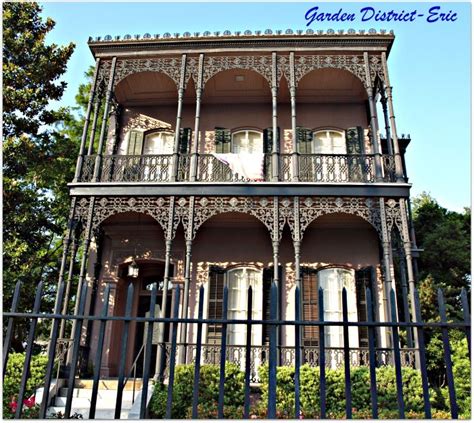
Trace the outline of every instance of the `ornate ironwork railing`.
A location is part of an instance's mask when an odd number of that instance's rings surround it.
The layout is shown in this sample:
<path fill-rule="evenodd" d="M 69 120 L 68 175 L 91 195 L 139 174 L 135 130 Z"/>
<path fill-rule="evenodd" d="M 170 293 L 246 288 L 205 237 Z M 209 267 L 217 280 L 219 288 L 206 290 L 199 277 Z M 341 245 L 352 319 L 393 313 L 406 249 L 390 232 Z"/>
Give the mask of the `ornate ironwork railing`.
<path fill-rule="evenodd" d="M 82 170 L 79 178 L 79 182 L 91 182 L 93 179 L 95 163 L 96 159 L 96 155 L 91 155 L 89 156 L 85 156 L 83 161 Z"/>
<path fill-rule="evenodd" d="M 375 182 L 374 155 L 347 155 L 325 154 L 301 154 L 299 157 L 299 181 L 312 182 L 342 183 L 349 182 Z"/>
<path fill-rule="evenodd" d="M 178 160 L 177 181 L 189 181 L 190 179 L 190 170 L 191 156 L 188 154 L 181 154 L 178 158 Z"/>
<path fill-rule="evenodd" d="M 384 177 L 384 181 L 387 182 L 396 182 L 395 157 L 392 155 L 382 155 L 382 164 Z"/>
<path fill-rule="evenodd" d="M 375 155 L 312 154 L 298 154 L 299 180 L 303 182 L 326 183 L 371 183 L 376 182 L 375 169 Z M 140 156 L 122 155 L 110 155 L 102 157 L 101 170 L 99 174 L 99 182 L 167 182 L 172 180 L 172 171 L 173 155 L 144 155 Z M 233 172 L 227 164 L 219 160 L 211 154 L 198 154 L 196 182 L 250 182 L 250 180 Z M 292 154 L 279 154 L 279 181 L 288 182 L 293 180 Z M 183 182 L 190 180 L 191 154 L 179 155 L 176 173 L 176 180 Z M 383 182 L 396 182 L 394 157 L 389 155 L 382 155 Z M 79 182 L 92 182 L 93 178 L 96 155 L 85 156 Z M 271 181 L 272 173 L 272 159 L 271 154 L 265 154 L 262 180 Z"/>
<path fill-rule="evenodd" d="M 291 164 L 291 154 L 280 154 L 280 177 L 282 181 L 291 181 L 292 179 Z"/>
<path fill-rule="evenodd" d="M 255 383 L 260 383 L 259 367 L 267 363 L 269 358 L 269 345 L 250 346 L 250 382 Z M 201 364 L 219 364 L 221 357 L 221 346 L 217 344 L 201 344 Z M 325 348 L 325 367 L 329 369 L 344 368 L 344 348 Z M 235 364 L 245 370 L 246 345 L 226 345 L 226 360 Z M 349 362 L 351 367 L 370 366 L 370 353 L 369 348 L 349 348 Z M 311 367 L 319 367 L 321 362 L 320 355 L 320 350 L 318 346 L 311 347 L 305 346 L 300 348 L 301 354 L 301 364 L 307 364 Z M 278 346 L 279 366 L 295 366 L 295 346 L 290 346 Z M 376 348 L 375 357 L 379 366 L 394 366 L 394 354 L 393 349 L 385 348 Z M 401 348 L 400 353 L 401 366 L 415 368 L 416 348 Z M 197 344 L 181 344 L 177 343 L 177 349 L 186 348 L 186 361 L 189 365 L 195 362 Z M 171 343 L 166 343 L 166 361 L 165 374 L 167 377 L 170 361 Z"/>
<path fill-rule="evenodd" d="M 101 182 L 165 182 L 170 180 L 171 172 L 172 155 L 144 155 L 140 156 L 120 155 L 115 155 L 111 156 L 104 156 L 102 164 L 101 177 Z"/>

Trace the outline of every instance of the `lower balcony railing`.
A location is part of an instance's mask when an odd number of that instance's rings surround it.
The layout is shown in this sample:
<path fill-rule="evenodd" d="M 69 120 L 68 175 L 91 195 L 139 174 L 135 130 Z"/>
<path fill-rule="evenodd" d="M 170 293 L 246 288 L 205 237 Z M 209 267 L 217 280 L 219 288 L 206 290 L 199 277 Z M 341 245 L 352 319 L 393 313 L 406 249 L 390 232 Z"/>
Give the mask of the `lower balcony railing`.
<path fill-rule="evenodd" d="M 250 380 L 254 383 L 260 383 L 259 367 L 267 363 L 269 356 L 269 346 L 250 346 Z M 221 357 L 221 346 L 214 344 L 201 344 L 201 363 L 219 365 Z M 226 360 L 235 364 L 245 370 L 246 350 L 245 345 L 226 345 Z M 335 369 L 344 367 L 344 348 L 325 348 L 325 363 L 327 368 Z M 369 348 L 349 348 L 349 360 L 351 367 L 364 366 L 369 366 Z M 301 347 L 302 364 L 307 364 L 312 367 L 318 367 L 320 362 L 320 354 L 319 347 L 315 346 L 311 347 Z M 295 346 L 283 346 L 278 348 L 279 352 L 279 366 L 295 366 Z M 385 348 L 377 348 L 375 353 L 378 366 L 394 365 L 394 356 L 393 349 Z M 401 366 L 406 367 L 415 367 L 415 359 L 416 349 L 410 348 L 402 348 L 400 352 Z M 178 351 L 186 349 L 186 363 L 191 364 L 195 362 L 196 344 L 177 344 Z M 166 343 L 166 360 L 165 375 L 167 375 L 172 344 Z"/>
<path fill-rule="evenodd" d="M 191 181 L 191 155 L 179 155 L 177 169 L 173 169 L 173 155 L 143 155 L 139 156 L 123 155 L 109 155 L 103 156 L 100 170 L 96 181 L 94 181 L 94 171 L 96 160 L 96 155 L 84 157 L 82 169 L 78 182 L 129 182 L 158 183 L 170 181 L 174 179 L 179 182 Z M 299 181 L 304 182 L 327 183 L 376 183 L 375 155 L 304 154 L 298 154 Z M 211 154 L 198 154 L 197 159 L 197 165 L 196 182 L 237 182 L 270 181 L 273 173 L 271 153 L 264 156 L 262 174 L 255 178 L 251 178 L 233 171 L 230 166 Z M 279 180 L 283 182 L 294 180 L 292 160 L 292 154 L 278 154 L 279 170 Z M 396 182 L 394 157 L 389 155 L 381 155 L 382 182 Z"/>

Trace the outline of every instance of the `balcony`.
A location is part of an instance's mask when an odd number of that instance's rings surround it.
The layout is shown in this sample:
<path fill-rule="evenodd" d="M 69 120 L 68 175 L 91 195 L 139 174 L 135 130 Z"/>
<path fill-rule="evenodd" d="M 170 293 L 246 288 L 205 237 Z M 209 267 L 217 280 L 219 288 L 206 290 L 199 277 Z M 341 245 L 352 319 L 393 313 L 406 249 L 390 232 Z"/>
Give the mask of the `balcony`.
<path fill-rule="evenodd" d="M 77 182 L 85 183 L 94 182 L 137 183 L 141 184 L 175 182 L 191 182 L 191 155 L 178 155 L 177 171 L 173 171 L 173 155 L 107 155 L 102 157 L 102 165 L 97 180 L 94 180 L 95 155 L 85 157 L 81 172 Z M 381 155 L 382 181 L 376 181 L 376 159 L 374 154 L 359 155 L 321 154 L 298 154 L 297 159 L 299 174 L 297 181 L 302 182 L 328 184 L 362 183 L 367 184 L 378 182 L 396 182 L 395 167 L 395 161 L 392 155 Z M 212 154 L 198 154 L 197 160 L 196 182 L 207 183 L 221 182 L 254 183 L 272 181 L 272 159 L 271 154 L 265 154 L 263 162 L 263 171 L 261 179 L 249 179 L 232 171 L 230 167 Z M 279 182 L 294 182 L 292 160 L 292 154 L 278 154 Z"/>

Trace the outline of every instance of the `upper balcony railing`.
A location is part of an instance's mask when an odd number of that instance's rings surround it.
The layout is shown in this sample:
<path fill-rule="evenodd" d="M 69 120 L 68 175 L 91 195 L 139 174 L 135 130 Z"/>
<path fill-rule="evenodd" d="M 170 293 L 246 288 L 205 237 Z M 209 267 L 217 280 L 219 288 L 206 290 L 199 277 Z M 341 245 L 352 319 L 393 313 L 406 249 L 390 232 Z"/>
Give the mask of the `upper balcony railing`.
<path fill-rule="evenodd" d="M 96 155 L 85 156 L 80 176 L 77 182 L 128 182 L 141 183 L 186 182 L 191 181 L 191 155 L 179 155 L 176 172 L 173 168 L 173 154 L 163 155 L 107 155 L 102 157 L 102 165 L 96 181 L 93 177 Z M 298 154 L 299 182 L 326 183 L 376 183 L 375 154 L 360 155 L 319 154 Z M 230 167 L 212 154 L 198 154 L 197 159 L 196 182 L 259 182 L 272 181 L 272 159 L 271 154 L 265 154 L 262 178 L 253 180 L 247 178 L 232 171 Z M 294 181 L 292 170 L 292 154 L 279 154 L 279 182 L 286 182 Z M 396 182 L 395 163 L 394 157 L 390 155 L 381 155 L 382 169 L 382 182 Z"/>

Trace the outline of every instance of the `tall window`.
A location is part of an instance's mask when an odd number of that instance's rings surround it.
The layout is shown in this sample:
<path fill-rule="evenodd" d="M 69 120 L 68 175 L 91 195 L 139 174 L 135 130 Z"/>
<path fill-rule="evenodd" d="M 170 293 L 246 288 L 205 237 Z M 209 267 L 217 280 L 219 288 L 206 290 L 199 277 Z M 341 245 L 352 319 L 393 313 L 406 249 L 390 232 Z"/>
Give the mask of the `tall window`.
<path fill-rule="evenodd" d="M 250 268 L 237 268 L 228 271 L 228 290 L 229 294 L 228 315 L 229 319 L 247 319 L 248 292 L 248 288 L 252 286 L 252 319 L 263 319 L 262 271 Z M 229 345 L 245 345 L 246 341 L 246 326 L 241 324 L 229 325 L 227 341 Z M 260 345 L 262 337 L 262 329 L 261 325 L 253 325 L 252 330 L 251 345 Z"/>
<path fill-rule="evenodd" d="M 221 269 L 213 269 L 210 273 L 209 286 L 208 319 L 218 319 L 222 318 L 223 303 L 223 289 L 225 284 L 227 284 L 228 290 L 228 319 L 247 319 L 248 288 L 252 286 L 252 319 L 262 319 L 266 312 L 267 305 L 264 300 L 263 283 L 263 271 L 248 267 L 241 267 L 225 271 Z M 228 345 L 245 345 L 246 341 L 246 326 L 241 324 L 228 325 L 227 332 L 227 341 Z M 207 334 L 207 343 L 220 344 L 221 340 L 222 328 L 221 324 L 209 324 Z M 253 325 L 252 330 L 251 345 L 262 345 L 263 333 L 261 325 Z"/>
<path fill-rule="evenodd" d="M 232 134 L 232 153 L 263 153 L 263 140 L 262 133 L 256 131 L 246 130 L 244 131 L 239 131 Z"/>
<path fill-rule="evenodd" d="M 324 321 L 343 321 L 342 306 L 342 289 L 346 288 L 347 292 L 348 308 L 348 321 L 358 321 L 358 315 L 356 289 L 354 271 L 341 268 L 329 268 L 316 271 L 308 271 L 303 274 L 303 316 L 305 320 L 319 320 L 319 311 L 318 290 L 321 286 L 323 290 L 324 310 Z M 331 326 L 325 328 L 325 343 L 327 348 L 338 348 L 344 346 L 343 339 L 343 330 L 342 326 Z M 309 346 L 317 346 L 319 343 L 319 331 L 317 327 L 308 327 L 303 328 L 303 344 Z M 349 329 L 349 341 L 351 348 L 359 347 L 359 339 L 358 330 L 355 326 Z"/>

